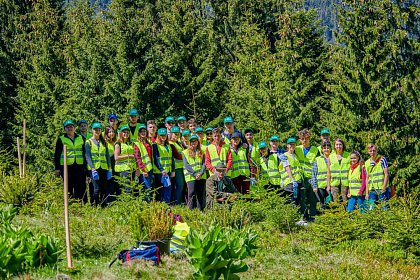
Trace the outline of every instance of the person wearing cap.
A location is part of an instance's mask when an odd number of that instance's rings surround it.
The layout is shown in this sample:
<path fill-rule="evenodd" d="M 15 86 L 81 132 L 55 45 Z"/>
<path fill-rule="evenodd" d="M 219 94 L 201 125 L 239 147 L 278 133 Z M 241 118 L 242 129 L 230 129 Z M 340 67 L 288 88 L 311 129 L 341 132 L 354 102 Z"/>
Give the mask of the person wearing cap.
<path fill-rule="evenodd" d="M 204 154 L 200 146 L 199 139 L 197 135 L 191 135 L 189 138 L 189 144 L 188 148 L 183 151 L 183 169 L 188 192 L 187 197 L 187 206 L 191 209 L 197 208 L 203 210 L 205 206 L 205 182 L 206 178 Z"/>
<path fill-rule="evenodd" d="M 180 128 L 177 126 L 173 126 L 171 129 L 169 145 L 170 144 L 173 156 L 175 163 L 175 177 L 171 178 L 172 183 L 173 187 L 172 194 L 172 199 L 177 205 L 183 203 L 184 201 L 183 195 L 184 191 L 185 183 L 183 168 L 183 162 L 182 151 L 184 150 L 183 145 L 180 138 L 181 138 Z"/>
<path fill-rule="evenodd" d="M 188 129 L 184 129 L 182 132 L 182 136 L 181 140 L 184 148 L 187 148 L 189 145 L 189 138 L 191 134 L 190 130 Z"/>
<path fill-rule="evenodd" d="M 259 162 L 258 162 L 256 175 L 257 179 L 257 185 L 266 189 L 269 187 L 270 183 L 270 179 L 268 175 L 268 159 L 269 155 L 268 150 L 268 146 L 266 142 L 265 141 L 261 141 L 258 145 L 259 158 Z"/>
<path fill-rule="evenodd" d="M 248 151 L 250 155 L 252 162 L 253 166 L 256 167 L 259 163 L 259 154 L 257 144 L 254 144 L 254 133 L 252 129 L 250 128 L 248 128 L 244 130 L 244 135 L 248 145 Z"/>
<path fill-rule="evenodd" d="M 200 144 L 203 145 L 204 137 L 204 131 L 202 127 L 199 126 L 195 128 L 194 133 L 194 134 L 198 136 Z"/>
<path fill-rule="evenodd" d="M 296 156 L 299 161 L 303 174 L 302 182 L 303 184 L 300 190 L 300 199 L 301 209 L 303 216 L 303 220 L 307 221 L 312 219 L 316 214 L 316 198 L 315 194 L 312 190 L 311 186 L 310 181 L 312 177 L 312 169 L 316 158 L 319 154 L 318 150 L 315 146 L 311 146 L 310 141 L 310 131 L 306 128 L 299 131 L 299 139 L 302 144 L 295 148 L 295 152 Z"/>
<path fill-rule="evenodd" d="M 232 155 L 230 149 L 229 144 L 225 144 L 221 139 L 221 130 L 218 128 L 214 128 L 212 134 L 213 132 L 213 143 L 206 147 L 205 159 L 205 163 L 206 167 L 209 171 L 210 175 L 213 175 L 215 171 L 215 166 L 220 162 L 227 166 L 227 171 L 229 171 L 232 166 Z"/>
<path fill-rule="evenodd" d="M 155 120 L 148 120 L 146 124 L 147 126 L 147 135 L 149 142 L 154 143 L 156 141 L 157 133 L 157 129 Z"/>
<path fill-rule="evenodd" d="M 194 118 L 192 118 L 188 120 L 188 129 L 190 130 L 191 134 L 194 134 L 195 129 L 197 126 L 198 125 L 196 119 Z"/>
<path fill-rule="evenodd" d="M 224 125 L 225 129 L 222 135 L 223 136 L 223 140 L 226 144 L 230 144 L 230 140 L 232 136 L 233 133 L 236 132 L 240 134 L 241 135 L 240 140 L 241 138 L 241 146 L 244 142 L 246 144 L 247 142 L 245 138 L 241 132 L 234 126 L 234 121 L 232 117 L 228 116 L 224 118 Z"/>
<path fill-rule="evenodd" d="M 297 205 L 299 196 L 299 190 L 301 187 L 301 182 L 302 172 L 300 166 L 299 161 L 294 153 L 296 145 L 296 138 L 290 137 L 287 141 L 287 151 L 283 154 L 287 157 L 287 161 L 283 161 L 282 165 L 283 169 L 280 172 L 281 178 L 282 196 L 290 197 L 291 201 Z"/>
<path fill-rule="evenodd" d="M 265 152 L 265 148 L 260 150 L 260 164 L 261 172 L 266 175 L 263 176 L 268 176 L 270 188 L 276 190 L 280 189 L 281 180 L 280 171 L 282 168 L 281 164 L 284 159 L 284 155 L 280 156 L 277 152 L 278 152 L 278 143 L 280 139 L 277 135 L 270 136 L 270 151 Z"/>
<path fill-rule="evenodd" d="M 156 188 L 156 201 L 164 201 L 169 204 L 171 202 L 172 186 L 166 182 L 171 180 L 169 180 L 169 175 L 172 179 L 175 175 L 174 171 L 175 169 L 175 163 L 172 152 L 172 149 L 168 141 L 168 133 L 166 128 L 160 128 L 157 132 L 156 142 L 152 145 L 154 181 L 155 181 L 154 187 Z"/>
<path fill-rule="evenodd" d="M 138 122 L 139 116 L 138 110 L 133 108 L 129 110 L 128 117 L 129 123 L 125 125 L 128 126 L 130 133 L 130 141 L 131 143 L 137 140 L 138 138 L 139 124 Z"/>
<path fill-rule="evenodd" d="M 85 141 L 91 137 L 92 137 L 92 134 L 88 132 L 88 125 L 86 120 L 82 119 L 77 122 L 78 126 L 78 131 L 80 136 L 81 135 L 83 137 L 84 141 Z"/>
<path fill-rule="evenodd" d="M 330 155 L 331 167 L 330 165 L 331 173 L 331 193 L 333 201 L 339 201 L 341 196 L 341 201 L 348 201 L 347 195 L 349 186 L 348 177 L 348 173 L 350 166 L 350 153 L 345 150 L 346 146 L 343 140 L 338 137 L 334 142 L 334 149 Z"/>
<path fill-rule="evenodd" d="M 230 148 L 232 156 L 232 167 L 226 175 L 231 178 L 236 188 L 241 194 L 245 194 L 249 193 L 250 185 L 250 175 L 255 173 L 254 168 L 252 165 L 252 161 L 248 152 L 246 148 L 242 147 L 240 144 L 241 141 L 239 133 L 235 132 L 232 135 L 230 143 Z"/>
<path fill-rule="evenodd" d="M 331 189 L 331 163 L 330 158 L 331 150 L 331 146 L 330 142 L 326 141 L 321 144 L 323 154 L 315 159 L 313 166 L 312 175 L 312 187 L 315 194 L 321 205 L 321 209 L 325 209 L 325 205 L 326 199 Z"/>
<path fill-rule="evenodd" d="M 86 176 L 85 172 L 86 166 L 84 141 L 83 137 L 75 132 L 75 123 L 71 120 L 66 120 L 63 125 L 64 127 L 65 133 L 60 136 L 56 141 L 54 157 L 55 171 L 55 175 L 63 178 L 64 172 L 64 152 L 63 148 L 65 144 L 67 148 L 67 159 L 68 181 L 68 190 L 71 198 L 81 199 L 85 202 L 87 201 L 86 188 Z"/>
<path fill-rule="evenodd" d="M 175 125 L 175 121 L 174 117 L 170 116 L 167 116 L 165 119 L 165 126 L 168 132 L 169 133 L 172 127 Z"/>
<path fill-rule="evenodd" d="M 277 135 L 272 135 L 270 138 L 270 153 L 276 153 L 281 156 L 282 155 L 284 154 L 285 150 L 279 147 L 280 141 L 280 137 Z"/>
<path fill-rule="evenodd" d="M 114 129 L 114 131 L 117 131 L 118 127 L 119 121 L 116 115 L 114 114 L 110 114 L 108 117 L 108 125 Z"/>
<path fill-rule="evenodd" d="M 124 183 L 126 192 L 130 192 L 132 190 L 128 187 L 135 178 L 135 159 L 133 145 L 131 141 L 130 134 L 130 127 L 127 125 L 123 125 L 120 129 L 119 135 L 114 147 L 115 169 L 116 176 L 120 176 L 126 179 Z M 115 191 L 117 195 L 121 194 L 123 186 L 119 184 L 116 184 L 116 189 Z"/>
<path fill-rule="evenodd" d="M 93 205 L 98 206 L 96 205 L 106 206 L 106 202 L 109 196 L 112 195 L 111 190 L 109 187 L 109 180 L 111 180 L 112 174 L 112 170 L 108 146 L 102 134 L 102 126 L 99 122 L 92 123 L 92 137 L 86 140 L 85 147 L 85 157 L 92 182 L 93 190 L 91 201 Z"/>
<path fill-rule="evenodd" d="M 213 141 L 212 133 L 213 129 L 212 127 L 207 127 L 205 130 L 206 138 L 205 142 L 205 146 L 206 146 L 210 145 Z"/>
<path fill-rule="evenodd" d="M 144 191 L 148 190 L 152 188 L 153 178 L 153 169 L 152 160 L 153 162 L 152 153 L 152 145 L 149 141 L 147 135 L 147 128 L 145 124 L 139 124 L 139 129 L 138 138 L 136 142 L 135 140 L 133 146 L 134 150 L 134 154 L 136 161 L 136 168 L 137 166 L 136 174 L 139 178 L 139 182 L 143 185 L 143 189 Z"/>
<path fill-rule="evenodd" d="M 180 131 L 182 131 L 186 129 L 187 120 L 185 116 L 179 116 L 177 119 L 177 124 L 180 129 Z"/>
<path fill-rule="evenodd" d="M 322 143 L 327 141 L 330 142 L 330 130 L 327 128 L 323 128 L 320 133 L 321 145 L 320 145 L 317 147 L 319 151 L 320 154 L 322 154 Z"/>
<path fill-rule="evenodd" d="M 228 177 L 224 175 L 226 175 L 227 168 L 222 162 L 218 162 L 214 170 L 215 173 L 209 177 L 206 181 L 206 206 L 209 208 L 213 207 L 215 203 L 219 204 L 228 203 L 236 198 L 237 189 L 235 187 L 232 180 Z"/>

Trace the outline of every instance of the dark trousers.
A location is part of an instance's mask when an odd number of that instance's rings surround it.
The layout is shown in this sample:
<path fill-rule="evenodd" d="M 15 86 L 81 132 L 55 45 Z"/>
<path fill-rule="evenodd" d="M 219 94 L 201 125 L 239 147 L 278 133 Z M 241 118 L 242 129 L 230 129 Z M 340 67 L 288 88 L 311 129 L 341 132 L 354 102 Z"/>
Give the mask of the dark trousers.
<path fill-rule="evenodd" d="M 68 187 L 69 197 L 72 198 L 80 199 L 84 202 L 87 202 L 88 195 L 86 191 L 87 190 L 86 185 L 86 177 L 85 166 L 74 163 L 75 164 L 69 165 L 68 166 Z M 61 166 L 61 175 L 64 180 L 64 166 Z"/>
<path fill-rule="evenodd" d="M 301 196 L 300 202 L 302 214 L 303 214 L 303 218 L 306 219 L 313 217 L 317 214 L 316 207 L 317 199 L 310 183 L 309 182 L 310 179 L 304 178 L 302 186 L 300 190 Z"/>
<path fill-rule="evenodd" d="M 162 174 L 154 174 L 154 179 L 155 183 L 154 185 L 156 192 L 155 200 L 158 201 L 163 201 L 170 205 L 171 202 L 171 198 L 172 190 L 173 186 L 172 185 L 168 187 L 163 187 L 162 180 Z M 168 175 L 169 177 L 169 172 Z"/>
<path fill-rule="evenodd" d="M 250 183 L 249 179 L 245 176 L 242 175 L 232 179 L 234 185 L 238 192 L 239 192 L 242 194 L 248 194 L 250 189 Z"/>
<path fill-rule="evenodd" d="M 123 189 L 124 189 L 126 193 L 128 193 L 132 192 L 131 187 L 130 187 L 133 181 L 134 179 L 135 181 L 135 171 L 131 172 L 132 171 L 124 171 L 120 172 L 115 173 L 115 175 L 124 178 L 123 182 L 119 181 L 121 182 L 114 181 L 115 195 L 120 195 Z"/>
<path fill-rule="evenodd" d="M 205 201 L 206 195 L 205 186 L 206 180 L 202 179 L 198 180 L 196 180 L 188 182 L 187 183 L 188 195 L 187 204 L 190 210 L 191 209 L 198 208 L 198 209 L 203 210 L 205 206 Z"/>
<path fill-rule="evenodd" d="M 107 180 L 107 176 L 108 170 L 100 169 L 95 170 L 97 171 L 99 176 L 99 180 L 93 180 L 92 173 L 93 172 L 89 171 L 91 179 L 92 179 L 93 190 L 91 200 L 92 205 L 97 205 L 106 206 L 106 203 L 107 197 L 111 191 L 109 187 L 109 181 Z"/>

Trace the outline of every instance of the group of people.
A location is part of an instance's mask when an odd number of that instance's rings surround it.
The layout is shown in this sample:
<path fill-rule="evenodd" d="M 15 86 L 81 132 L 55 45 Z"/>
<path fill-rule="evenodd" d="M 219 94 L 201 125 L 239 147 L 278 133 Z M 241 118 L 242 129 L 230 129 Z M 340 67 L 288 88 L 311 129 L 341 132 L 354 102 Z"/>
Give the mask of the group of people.
<path fill-rule="evenodd" d="M 153 193 L 154 199 L 172 204 L 186 203 L 190 209 L 210 207 L 215 203 L 224 203 L 235 199 L 240 194 L 247 194 L 254 188 L 271 188 L 300 207 L 304 220 L 311 220 L 317 213 L 317 202 L 323 209 L 328 201 L 348 201 L 346 205 L 349 212 L 353 211 L 357 205 L 361 210 L 368 200 L 370 208 L 376 202 L 390 197 L 388 166 L 386 158 L 378 154 L 378 147 L 374 144 L 369 144 L 367 151 L 370 157 L 366 164 L 358 151 L 347 152 L 343 139 L 330 140 L 330 131 L 325 128 L 320 133 L 320 146 L 311 146 L 311 135 L 308 129 L 299 130 L 299 146 L 296 138 L 291 137 L 286 140 L 286 150 L 282 149 L 279 135 L 272 135 L 268 141 L 255 142 L 253 129 L 246 129 L 242 132 L 235 127 L 233 118 L 229 116 L 224 118 L 224 128 L 200 127 L 194 118 L 188 120 L 183 116 L 176 118 L 170 116 L 166 117 L 164 126 L 158 129 L 155 121 L 150 120 L 145 124 L 138 123 L 139 113 L 135 108 L 128 111 L 128 123 L 120 125 L 118 117 L 114 114 L 109 115 L 108 124 L 105 128 L 98 122 L 93 123 L 89 132 L 86 120 L 81 120 L 76 123 L 70 119 L 64 122 L 64 133 L 57 139 L 55 153 L 55 171 L 57 176 L 63 175 L 64 157 L 63 146 L 67 146 L 67 159 L 69 190 L 71 196 L 86 201 L 89 194 L 94 204 L 105 205 L 122 192 L 132 192 L 131 186 L 138 182 L 146 193 Z M 87 176 L 91 182 L 92 190 L 88 195 L 86 180 Z"/>

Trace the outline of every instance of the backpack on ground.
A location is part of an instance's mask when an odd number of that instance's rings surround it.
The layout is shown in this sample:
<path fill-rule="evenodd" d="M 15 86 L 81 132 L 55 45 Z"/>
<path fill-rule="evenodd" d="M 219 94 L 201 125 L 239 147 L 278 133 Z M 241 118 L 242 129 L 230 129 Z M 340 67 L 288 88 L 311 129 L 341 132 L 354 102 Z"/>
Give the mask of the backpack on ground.
<path fill-rule="evenodd" d="M 159 249 L 156 245 L 152 245 L 146 246 L 142 245 L 137 248 L 134 247 L 128 250 L 123 250 L 119 253 L 118 253 L 116 258 L 110 263 L 109 268 L 115 261 L 120 260 L 122 260 L 122 263 L 128 263 L 132 260 L 140 259 L 153 261 L 157 266 L 160 262 L 160 253 Z"/>

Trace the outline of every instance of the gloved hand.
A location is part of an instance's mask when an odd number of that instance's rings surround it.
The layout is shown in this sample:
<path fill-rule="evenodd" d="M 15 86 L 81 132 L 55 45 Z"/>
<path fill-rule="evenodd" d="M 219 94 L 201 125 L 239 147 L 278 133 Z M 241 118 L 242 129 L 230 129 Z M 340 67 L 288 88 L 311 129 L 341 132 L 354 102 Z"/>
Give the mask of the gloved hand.
<path fill-rule="evenodd" d="M 107 175 L 107 180 L 110 180 L 112 177 L 112 170 L 108 170 Z"/>
<path fill-rule="evenodd" d="M 92 172 L 92 179 L 96 181 L 97 180 L 99 180 L 99 175 L 97 171 L 95 170 L 90 171 Z"/>
<path fill-rule="evenodd" d="M 298 195 L 298 183 L 296 181 L 292 181 L 293 189 L 293 198 L 296 199 L 297 199 Z"/>

